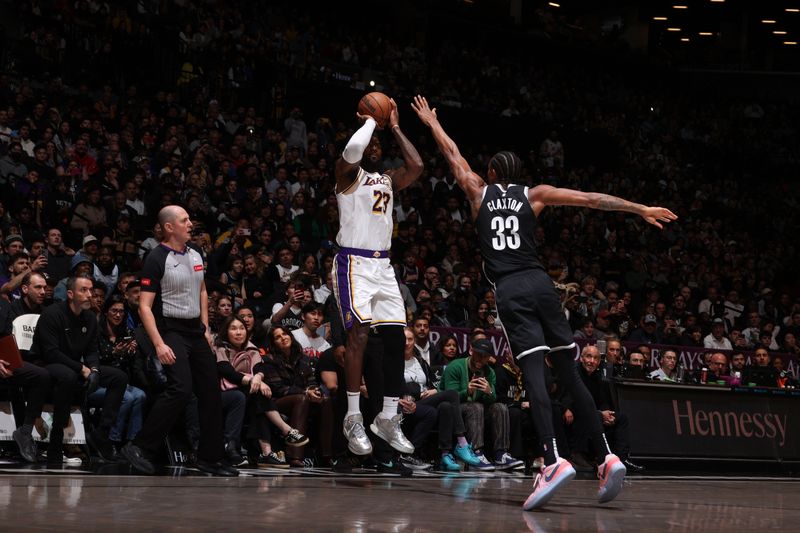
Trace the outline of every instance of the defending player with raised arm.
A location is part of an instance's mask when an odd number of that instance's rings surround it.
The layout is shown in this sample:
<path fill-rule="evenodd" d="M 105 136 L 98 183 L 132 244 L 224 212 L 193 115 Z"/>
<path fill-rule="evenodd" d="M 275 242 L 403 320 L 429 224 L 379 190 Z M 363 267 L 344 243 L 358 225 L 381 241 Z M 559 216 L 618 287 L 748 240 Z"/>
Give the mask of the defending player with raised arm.
<path fill-rule="evenodd" d="M 530 188 L 512 183 L 521 176 L 522 162 L 514 153 L 505 151 L 495 154 L 489 162 L 487 174 L 488 185 L 472 171 L 455 144 L 444 131 L 435 114 L 423 97 L 417 96 L 412 105 L 423 123 L 432 129 L 434 138 L 457 180 L 469 199 L 482 254 L 486 276 L 494 284 L 497 310 L 512 352 L 522 370 L 531 403 L 531 416 L 545 459 L 545 465 L 535 478 L 533 491 L 522 506 L 527 511 L 544 506 L 558 489 L 575 476 L 575 470 L 566 459 L 559 457 L 553 427 L 551 406 L 544 379 L 544 357 L 549 353 L 561 388 L 572 395 L 576 414 L 588 430 L 598 462 L 599 500 L 603 504 L 614 499 L 621 490 L 626 472 L 627 457 L 618 457 L 609 449 L 592 397 L 581 380 L 574 359 L 576 345 L 552 281 L 538 259 L 537 245 L 533 236 L 538 223 L 537 216 L 548 205 L 580 206 L 603 210 L 635 213 L 657 227 L 678 218 L 669 209 L 645 206 L 605 194 L 585 192 L 542 185 Z"/>
<path fill-rule="evenodd" d="M 607 194 L 552 187 L 542 184 L 529 189 L 527 195 L 536 216 L 547 206 L 571 206 L 586 207 L 606 211 L 622 211 L 637 214 L 650 224 L 663 229 L 662 223 L 676 220 L 677 216 L 668 209 L 660 207 L 649 207 Z M 480 176 L 473 171 L 460 153 L 456 144 L 445 132 L 438 120 L 435 108 L 431 109 L 423 96 L 415 96 L 412 106 L 424 124 L 429 127 L 440 150 L 447 160 L 451 170 L 460 187 L 465 191 L 469 200 L 473 217 L 476 218 L 482 202 L 483 190 L 487 184 Z M 495 167 L 521 165 L 521 161 L 509 152 L 501 152 L 491 159 L 496 165 L 490 164 L 487 174 L 487 180 L 489 184 L 502 180 Z"/>
<path fill-rule="evenodd" d="M 413 183 L 422 174 L 423 164 L 420 155 L 401 130 L 396 102 L 390 99 L 391 109 L 388 125 L 401 151 L 405 163 L 402 167 L 381 173 L 382 151 L 380 141 L 373 133 L 378 125 L 371 116 L 357 115 L 364 123 L 350 139 L 335 167 L 336 192 L 340 215 L 340 230 L 336 239 L 340 248 L 335 257 L 332 274 L 333 290 L 348 335 L 345 356 L 345 370 L 348 407 L 343 426 L 350 451 L 358 455 L 367 455 L 373 450 L 366 435 L 359 402 L 364 356 L 370 326 L 375 327 L 382 338 L 384 347 L 384 408 L 375 418 L 371 426 L 372 431 L 401 453 L 410 454 L 415 450 L 400 429 L 401 416 L 397 412 L 397 405 L 404 388 L 404 355 L 406 313 L 389 255 L 393 230 L 393 199 L 395 192 Z M 390 468 L 394 462 L 387 458 L 385 462 Z"/>

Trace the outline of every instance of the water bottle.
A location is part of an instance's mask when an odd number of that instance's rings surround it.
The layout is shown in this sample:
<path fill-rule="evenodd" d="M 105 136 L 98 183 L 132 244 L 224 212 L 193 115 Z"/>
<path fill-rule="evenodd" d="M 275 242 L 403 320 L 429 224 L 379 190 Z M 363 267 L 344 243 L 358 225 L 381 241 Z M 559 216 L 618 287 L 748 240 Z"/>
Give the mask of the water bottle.
<path fill-rule="evenodd" d="M 607 351 L 607 341 L 603 339 L 601 339 L 597 341 L 596 345 L 599 353 L 601 357 L 601 359 L 605 359 L 605 358 Z"/>
<path fill-rule="evenodd" d="M 680 360 L 679 359 L 677 364 L 676 371 L 676 382 L 680 383 L 684 383 L 685 377 L 685 369 Z"/>

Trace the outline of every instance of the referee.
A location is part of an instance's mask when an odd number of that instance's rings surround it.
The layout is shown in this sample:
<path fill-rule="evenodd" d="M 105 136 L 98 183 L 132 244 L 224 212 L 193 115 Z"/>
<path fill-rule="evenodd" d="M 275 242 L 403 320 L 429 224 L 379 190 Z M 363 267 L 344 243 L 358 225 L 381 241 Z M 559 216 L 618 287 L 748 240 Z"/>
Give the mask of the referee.
<path fill-rule="evenodd" d="M 166 390 L 159 396 L 137 437 L 122 448 L 122 453 L 135 469 L 152 475 L 155 469 L 148 457 L 159 449 L 163 441 L 179 418 L 194 392 L 198 400 L 200 431 L 197 466 L 202 471 L 219 476 L 238 476 L 238 470 L 222 462 L 224 452 L 221 395 L 215 357 L 210 348 L 211 335 L 208 328 L 207 293 L 204 281 L 203 261 L 199 252 L 189 244 L 192 226 L 188 213 L 182 207 L 171 205 L 161 209 L 157 218 L 163 230 L 164 241 L 148 254 L 141 275 L 141 291 L 139 313 L 144 327 L 155 348 L 157 356 L 164 366 L 168 381 Z"/>

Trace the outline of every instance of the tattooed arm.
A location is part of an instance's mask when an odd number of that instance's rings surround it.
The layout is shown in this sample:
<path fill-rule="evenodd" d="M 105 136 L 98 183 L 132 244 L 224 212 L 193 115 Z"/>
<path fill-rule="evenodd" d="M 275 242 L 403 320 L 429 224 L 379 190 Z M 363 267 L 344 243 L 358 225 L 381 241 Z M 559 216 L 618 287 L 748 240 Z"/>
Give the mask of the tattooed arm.
<path fill-rule="evenodd" d="M 537 216 L 547 205 L 560 206 L 571 206 L 586 207 L 606 211 L 621 211 L 637 214 L 649 223 L 663 229 L 662 222 L 670 222 L 678 217 L 668 209 L 659 207 L 651 207 L 628 201 L 618 197 L 601 193 L 589 193 L 571 189 L 557 188 L 547 185 L 540 185 L 529 190 L 528 197 L 534 212 Z"/>
<path fill-rule="evenodd" d="M 399 125 L 399 115 L 397 110 L 397 106 L 394 100 L 390 98 L 391 110 L 389 123 L 391 130 L 399 147 L 404 161 L 404 166 L 386 173 L 391 176 L 393 183 L 393 188 L 398 191 L 411 185 L 421 174 L 423 170 L 423 162 L 417 150 L 402 132 Z"/>

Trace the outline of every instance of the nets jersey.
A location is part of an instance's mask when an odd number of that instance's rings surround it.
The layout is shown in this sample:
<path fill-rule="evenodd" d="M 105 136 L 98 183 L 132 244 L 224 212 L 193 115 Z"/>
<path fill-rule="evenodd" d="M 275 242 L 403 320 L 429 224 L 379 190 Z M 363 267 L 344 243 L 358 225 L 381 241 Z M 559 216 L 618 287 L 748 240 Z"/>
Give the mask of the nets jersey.
<path fill-rule="evenodd" d="M 484 187 L 484 194 L 476 221 L 479 242 L 483 256 L 485 273 L 491 281 L 496 282 L 498 278 L 506 274 L 532 268 L 542 269 L 534 239 L 534 231 L 537 225 L 537 221 L 527 195 L 529 188 L 512 184 L 505 189 L 497 184 Z"/>
<path fill-rule="evenodd" d="M 393 230 L 393 195 L 391 178 L 385 174 L 367 172 L 359 168 L 356 180 L 346 189 L 336 194 L 339 208 L 340 226 L 336 242 L 342 247 L 372 250 L 390 250 Z"/>

